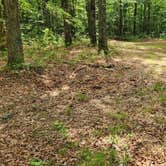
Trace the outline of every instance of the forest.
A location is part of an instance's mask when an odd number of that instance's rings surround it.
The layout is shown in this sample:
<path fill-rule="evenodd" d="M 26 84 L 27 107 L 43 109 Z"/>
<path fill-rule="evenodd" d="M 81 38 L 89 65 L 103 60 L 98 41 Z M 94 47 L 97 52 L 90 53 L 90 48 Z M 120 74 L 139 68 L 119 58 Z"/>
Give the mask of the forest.
<path fill-rule="evenodd" d="M 166 0 L 0 0 L 0 166 L 166 166 Z"/>

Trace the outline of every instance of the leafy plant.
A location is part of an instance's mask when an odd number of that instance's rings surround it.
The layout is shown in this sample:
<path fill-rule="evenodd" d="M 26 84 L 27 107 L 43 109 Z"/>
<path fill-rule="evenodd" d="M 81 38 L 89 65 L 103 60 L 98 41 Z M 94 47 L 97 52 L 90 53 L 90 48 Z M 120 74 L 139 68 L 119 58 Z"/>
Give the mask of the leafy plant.
<path fill-rule="evenodd" d="M 78 101 L 79 101 L 83 102 L 88 101 L 89 97 L 87 94 L 83 93 L 78 93 L 77 96 Z"/>
<path fill-rule="evenodd" d="M 110 148 L 112 149 L 109 149 L 101 151 L 90 151 L 89 149 L 85 149 L 80 152 L 80 156 L 82 161 L 80 165 L 79 163 L 78 166 L 116 166 L 118 165 L 120 160 L 119 159 L 118 153 L 114 148 Z"/>
<path fill-rule="evenodd" d="M 32 159 L 30 162 L 30 166 L 44 166 L 44 162 L 40 159 L 36 158 Z"/>
<path fill-rule="evenodd" d="M 160 102 L 165 105 L 166 103 L 166 94 L 161 94 L 160 97 Z"/>
<path fill-rule="evenodd" d="M 56 121 L 54 124 L 54 129 L 59 133 L 62 135 L 66 136 L 68 132 L 67 128 L 65 126 L 62 122 Z"/>
<path fill-rule="evenodd" d="M 72 114 L 73 110 L 72 106 L 68 106 L 66 109 L 66 114 L 69 116 Z"/>
<path fill-rule="evenodd" d="M 153 88 L 153 90 L 158 92 L 162 92 L 166 91 L 166 87 L 162 82 L 159 82 L 155 83 L 155 84 Z"/>
<path fill-rule="evenodd" d="M 126 120 L 127 116 L 128 115 L 124 112 L 120 112 L 116 113 L 112 113 L 110 114 L 112 118 L 118 121 L 122 121 Z"/>

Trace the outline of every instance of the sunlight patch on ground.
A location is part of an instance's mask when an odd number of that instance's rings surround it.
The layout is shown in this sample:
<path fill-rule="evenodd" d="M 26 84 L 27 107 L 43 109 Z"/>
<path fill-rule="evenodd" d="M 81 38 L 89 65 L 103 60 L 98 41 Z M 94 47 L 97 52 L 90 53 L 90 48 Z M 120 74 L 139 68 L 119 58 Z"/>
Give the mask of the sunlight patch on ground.
<path fill-rule="evenodd" d="M 158 40 L 143 42 L 132 42 L 116 41 L 112 40 L 114 41 L 110 41 L 110 45 L 114 46 L 115 47 L 121 52 L 121 56 L 118 56 L 115 58 L 120 60 L 118 61 L 122 61 L 138 64 L 140 63 L 145 65 L 147 70 L 149 71 L 153 70 L 155 72 L 153 72 L 155 76 L 159 76 L 161 74 L 165 73 L 166 69 L 166 50 L 165 45 L 166 47 L 166 41 Z"/>

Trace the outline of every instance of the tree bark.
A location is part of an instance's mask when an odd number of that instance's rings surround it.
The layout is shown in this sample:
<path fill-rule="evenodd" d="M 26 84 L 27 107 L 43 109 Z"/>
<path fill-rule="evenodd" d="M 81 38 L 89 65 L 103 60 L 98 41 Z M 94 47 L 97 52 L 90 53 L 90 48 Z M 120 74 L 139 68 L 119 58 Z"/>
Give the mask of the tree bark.
<path fill-rule="evenodd" d="M 3 22 L 4 16 L 2 4 L 0 4 L 0 49 L 2 49 L 6 47 L 6 38 L 5 35 L 6 37 L 5 33 L 4 20 Z"/>
<path fill-rule="evenodd" d="M 147 3 L 148 8 L 148 12 L 147 25 L 148 23 L 147 30 L 147 35 L 150 35 L 151 31 L 151 0 L 148 0 L 148 5 Z"/>
<path fill-rule="evenodd" d="M 133 31 L 133 35 L 136 35 L 137 31 L 136 29 L 137 25 L 136 27 L 137 23 L 137 2 L 135 0 L 134 5 L 134 18 Z"/>
<path fill-rule="evenodd" d="M 123 34 L 123 4 L 122 0 L 119 0 L 119 36 L 121 37 Z"/>
<path fill-rule="evenodd" d="M 145 0 L 144 5 L 143 18 L 143 33 L 146 33 L 147 31 L 147 18 L 146 14 L 147 8 L 147 4 Z"/>
<path fill-rule="evenodd" d="M 107 39 L 106 24 L 106 0 L 99 0 L 98 3 L 98 8 L 99 12 L 98 10 L 99 14 L 98 12 L 99 24 L 99 38 L 98 45 L 99 51 L 103 50 L 105 54 L 108 54 L 108 46 Z"/>
<path fill-rule="evenodd" d="M 21 36 L 21 33 L 19 20 L 18 1 L 16 0 L 5 0 L 4 3 L 5 12 L 6 22 L 7 34 L 7 38 L 8 56 L 8 65 L 20 64 L 24 62 L 23 48 Z"/>
<path fill-rule="evenodd" d="M 86 8 L 87 8 L 88 24 L 88 29 L 90 40 L 92 46 L 96 46 L 97 42 L 96 35 L 96 4 L 95 0 L 87 0 Z"/>
<path fill-rule="evenodd" d="M 71 20 L 70 21 L 71 13 L 71 4 L 70 0 L 63 0 L 62 2 L 62 6 L 63 10 L 67 13 L 64 15 L 64 30 L 65 44 L 67 47 L 71 45 L 72 43 L 72 23 L 70 22 Z"/>

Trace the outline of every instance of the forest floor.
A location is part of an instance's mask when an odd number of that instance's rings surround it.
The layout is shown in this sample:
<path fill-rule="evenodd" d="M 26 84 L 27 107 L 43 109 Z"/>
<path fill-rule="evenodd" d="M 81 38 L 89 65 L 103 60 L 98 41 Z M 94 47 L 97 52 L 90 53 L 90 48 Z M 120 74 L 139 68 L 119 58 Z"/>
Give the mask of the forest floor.
<path fill-rule="evenodd" d="M 1 70 L 0 75 L 0 166 L 20 166 L 27 165 L 36 166 L 40 165 L 57 166 L 121 166 L 125 165 L 130 166 L 166 166 L 166 41 L 158 40 L 149 40 L 141 42 L 132 42 L 112 41 L 108 42 L 112 51 L 110 54 L 114 60 L 114 65 L 108 68 L 103 65 L 104 63 L 103 57 L 97 55 L 95 50 L 85 45 L 72 47 L 65 50 L 55 50 L 54 48 L 32 49 L 32 46 L 25 46 L 25 53 L 27 61 L 42 60 L 47 62 L 44 68 L 32 68 L 27 65 L 26 69 L 20 71 L 16 71 Z M 5 58 L 1 58 L 1 67 L 4 63 Z"/>

